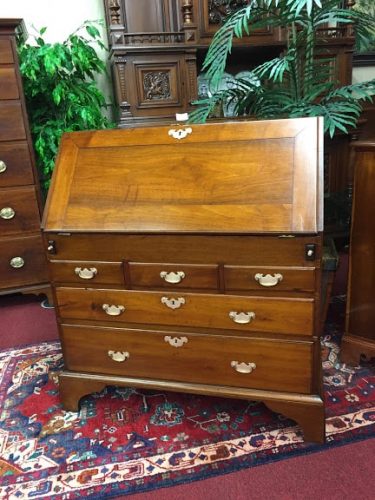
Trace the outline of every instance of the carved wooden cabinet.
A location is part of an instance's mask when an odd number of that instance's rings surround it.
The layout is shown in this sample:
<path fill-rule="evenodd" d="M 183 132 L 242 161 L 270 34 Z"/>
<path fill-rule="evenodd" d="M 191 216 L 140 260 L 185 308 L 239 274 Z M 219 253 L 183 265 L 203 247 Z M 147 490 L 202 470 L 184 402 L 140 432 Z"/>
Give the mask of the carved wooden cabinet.
<path fill-rule="evenodd" d="M 349 278 L 347 304 L 346 331 L 342 340 L 341 351 L 341 361 L 346 363 L 357 364 L 362 360 L 375 360 L 375 140 L 358 141 L 352 145 L 355 152 L 354 189 L 351 230 L 349 264 Z"/>
<path fill-rule="evenodd" d="M 65 363 L 60 379 L 61 398 L 66 410 L 77 410 L 80 397 L 111 384 L 261 400 L 271 408 L 287 415 L 302 425 L 306 440 L 324 441 L 324 406 L 322 394 L 320 348 L 320 298 L 322 239 L 322 121 L 314 118 L 259 122 L 240 122 L 174 127 L 160 127 L 72 133 L 63 137 L 43 220 L 43 226 Z"/>
<path fill-rule="evenodd" d="M 22 291 L 44 293 L 48 292 L 48 283 L 47 269 L 40 228 L 40 218 L 41 202 L 39 188 L 33 155 L 33 150 L 29 131 L 21 78 L 19 73 L 15 39 L 17 30 L 23 26 L 20 19 L 0 19 L 0 294 Z"/>
<path fill-rule="evenodd" d="M 200 72 L 205 54 L 214 34 L 228 15 L 247 4 L 249 0 L 234 0 L 226 2 L 219 0 L 135 0 L 104 0 L 114 84 L 114 92 L 117 103 L 117 120 L 120 127 L 171 123 L 176 113 L 182 113 L 191 110 L 191 104 L 198 98 L 197 76 Z M 266 27 L 240 39 L 234 38 L 234 48 L 228 62 L 228 72 L 235 74 L 244 70 L 249 70 L 258 64 L 278 56 L 284 49 L 286 42 L 285 32 L 278 28 Z M 352 57 L 354 38 L 351 27 L 347 25 L 343 27 L 327 27 L 319 33 L 323 49 L 322 57 L 331 56 L 334 78 L 344 85 L 351 82 Z M 353 0 L 345 0 L 347 5 L 351 5 Z"/>

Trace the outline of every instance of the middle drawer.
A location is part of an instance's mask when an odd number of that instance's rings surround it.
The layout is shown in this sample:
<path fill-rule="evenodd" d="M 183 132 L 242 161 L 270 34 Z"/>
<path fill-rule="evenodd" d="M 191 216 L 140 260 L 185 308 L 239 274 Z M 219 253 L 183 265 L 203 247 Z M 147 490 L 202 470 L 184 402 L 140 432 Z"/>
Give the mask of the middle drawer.
<path fill-rule="evenodd" d="M 99 321 L 116 321 L 126 323 L 185 326 L 232 330 L 240 330 L 246 332 L 269 332 L 310 336 L 313 332 L 314 299 L 259 297 L 249 297 L 230 295 L 192 294 L 175 292 L 159 292 L 131 291 L 108 289 L 88 289 L 64 287 L 57 287 L 56 291 L 59 314 L 63 318 Z"/>
<path fill-rule="evenodd" d="M 23 232 L 34 232 L 39 231 L 40 224 L 39 213 L 35 190 L 34 186 L 25 186 L 16 188 L 6 188 L 1 191 L 0 212 L 0 228 L 1 236 L 11 235 Z"/>

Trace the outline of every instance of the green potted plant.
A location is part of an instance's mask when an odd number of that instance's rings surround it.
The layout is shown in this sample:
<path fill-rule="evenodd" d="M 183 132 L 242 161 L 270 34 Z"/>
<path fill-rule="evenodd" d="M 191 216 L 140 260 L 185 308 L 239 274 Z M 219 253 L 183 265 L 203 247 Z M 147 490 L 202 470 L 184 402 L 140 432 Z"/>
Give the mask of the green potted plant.
<path fill-rule="evenodd" d="M 216 33 L 211 43 L 202 68 L 210 82 L 210 95 L 196 102 L 197 108 L 191 113 L 190 122 L 203 122 L 207 120 L 218 105 L 231 103 L 233 115 L 266 119 L 286 117 L 324 116 L 325 130 L 332 138 L 336 131 L 347 133 L 350 127 L 355 127 L 361 113 L 363 100 L 371 100 L 375 92 L 375 80 L 348 86 L 339 86 L 332 70 L 332 60 L 324 44 L 325 31 L 327 27 L 339 28 L 353 26 L 359 41 L 364 45 L 375 33 L 375 17 L 366 13 L 342 7 L 343 2 L 338 0 L 250 0 L 248 4 L 231 15 Z M 226 67 L 227 59 L 232 49 L 234 37 L 240 37 L 265 26 L 284 29 L 286 42 L 281 56 L 265 62 L 252 69 L 252 78 L 233 78 L 227 88 L 221 90 L 219 85 Z"/>
<path fill-rule="evenodd" d="M 30 125 L 36 156 L 36 160 L 43 188 L 48 189 L 62 132 L 90 129 L 97 129 L 111 127 L 112 123 L 105 114 L 107 105 L 103 93 L 99 90 L 94 76 L 106 72 L 105 63 L 97 56 L 96 47 L 105 48 L 96 22 L 87 21 L 60 43 L 47 43 L 43 37 L 47 28 L 43 28 L 32 37 L 32 44 L 27 40 L 20 40 L 18 46 L 21 72 Z"/>

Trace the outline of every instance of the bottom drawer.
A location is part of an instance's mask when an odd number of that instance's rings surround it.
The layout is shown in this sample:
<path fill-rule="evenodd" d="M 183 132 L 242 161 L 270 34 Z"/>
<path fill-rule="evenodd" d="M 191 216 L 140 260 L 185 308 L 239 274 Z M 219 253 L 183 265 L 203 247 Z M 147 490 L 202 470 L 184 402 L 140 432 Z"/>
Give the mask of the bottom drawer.
<path fill-rule="evenodd" d="M 68 370 L 134 377 L 260 389 L 305 393 L 311 393 L 312 350 L 313 342 L 296 342 L 267 339 L 246 339 L 213 335 L 142 331 L 111 328 L 62 325 L 62 339 L 65 363 Z"/>
<path fill-rule="evenodd" d="M 15 288 L 21 286 L 43 283 L 48 281 L 46 260 L 41 235 L 39 234 L 32 236 L 24 237 L 6 238 L 0 239 L 0 289 L 6 289 Z"/>

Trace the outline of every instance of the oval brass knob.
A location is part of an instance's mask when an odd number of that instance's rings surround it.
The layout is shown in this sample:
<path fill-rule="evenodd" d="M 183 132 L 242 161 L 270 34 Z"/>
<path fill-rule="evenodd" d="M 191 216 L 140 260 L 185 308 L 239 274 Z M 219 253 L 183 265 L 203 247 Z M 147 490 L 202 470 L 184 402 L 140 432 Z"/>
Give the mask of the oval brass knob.
<path fill-rule="evenodd" d="M 0 217 L 3 219 L 7 220 L 12 219 L 15 215 L 15 211 L 13 208 L 9 207 L 5 207 L 0 210 Z"/>
<path fill-rule="evenodd" d="M 103 304 L 102 307 L 106 314 L 112 316 L 118 316 L 122 314 L 125 311 L 125 307 L 122 305 L 115 305 Z"/>
<path fill-rule="evenodd" d="M 229 314 L 229 318 L 233 320 L 236 323 L 241 324 L 245 324 L 250 323 L 252 319 L 255 319 L 255 313 L 253 312 L 240 312 L 240 313 L 233 311 L 232 310 Z"/>
<path fill-rule="evenodd" d="M 16 269 L 21 268 L 25 265 L 25 262 L 23 258 L 19 256 L 15 257 L 13 257 L 10 261 L 10 266 Z"/>
<path fill-rule="evenodd" d="M 121 351 L 117 351 L 109 350 L 108 352 L 108 356 L 113 360 L 117 362 L 123 362 L 130 358 L 130 354 L 127 352 Z"/>
<path fill-rule="evenodd" d="M 254 279 L 259 282 L 260 285 L 266 287 L 271 287 L 275 286 L 280 282 L 282 281 L 283 277 L 283 275 L 279 273 L 276 273 L 272 275 L 270 274 L 264 274 L 258 273 L 254 275 Z"/>
<path fill-rule="evenodd" d="M 165 304 L 168 307 L 172 309 L 177 309 L 181 307 L 181 306 L 185 304 L 185 299 L 180 297 L 181 298 L 174 298 L 162 297 L 161 299 L 161 303 Z"/>
<path fill-rule="evenodd" d="M 178 347 L 182 347 L 184 344 L 188 342 L 188 341 L 187 337 L 177 337 L 165 336 L 164 339 L 164 341 L 168 343 L 172 346 L 178 348 Z"/>
<path fill-rule="evenodd" d="M 7 170 L 7 166 L 4 161 L 0 160 L 0 174 L 6 171 Z"/>
<path fill-rule="evenodd" d="M 160 277 L 165 281 L 168 283 L 175 284 L 179 283 L 185 278 L 185 274 L 183 271 L 171 272 L 162 271 L 161 273 L 160 271 Z"/>
<path fill-rule="evenodd" d="M 96 268 L 94 267 L 90 268 L 86 268 L 76 267 L 74 271 L 76 275 L 83 279 L 92 279 L 96 276 L 98 272 Z"/>
<path fill-rule="evenodd" d="M 247 363 L 245 362 L 231 361 L 231 367 L 235 369 L 237 372 L 245 374 L 251 373 L 252 371 L 256 369 L 256 364 L 251 362 Z"/>

